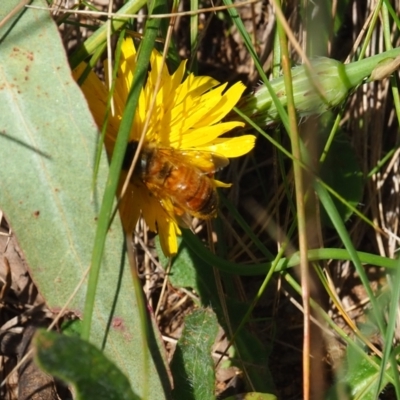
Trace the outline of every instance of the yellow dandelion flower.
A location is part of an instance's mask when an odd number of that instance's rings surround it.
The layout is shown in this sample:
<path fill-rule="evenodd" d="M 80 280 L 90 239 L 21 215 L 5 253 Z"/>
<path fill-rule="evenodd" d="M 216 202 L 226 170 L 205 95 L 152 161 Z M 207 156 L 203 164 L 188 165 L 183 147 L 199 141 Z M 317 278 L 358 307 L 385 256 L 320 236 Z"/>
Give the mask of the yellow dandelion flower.
<path fill-rule="evenodd" d="M 151 231 L 159 233 L 162 249 L 166 255 L 177 254 L 177 236 L 181 233 L 178 225 L 184 226 L 185 218 L 189 215 L 205 219 L 216 215 L 217 201 L 216 187 L 230 186 L 214 179 L 214 172 L 228 163 L 228 158 L 244 155 L 254 147 L 255 137 L 251 135 L 231 138 L 220 138 L 223 134 L 244 124 L 238 121 L 221 122 L 239 100 L 245 88 L 240 82 L 229 88 L 210 77 L 189 75 L 185 78 L 185 60 L 181 63 L 176 72 L 170 75 L 166 66 L 162 64 L 162 56 L 154 49 L 150 61 L 151 67 L 146 84 L 141 92 L 132 128 L 119 186 L 120 192 L 143 129 L 154 93 L 157 79 L 161 74 L 161 83 L 157 89 L 155 104 L 153 108 L 140 157 L 127 191 L 121 201 L 119 210 L 125 232 L 131 232 L 135 228 L 138 218 L 142 215 Z M 124 108 L 132 83 L 136 65 L 136 51 L 132 40 L 128 38 L 122 44 L 121 59 L 115 84 L 114 98 L 115 114 L 109 117 L 105 140 L 105 145 L 108 155 L 112 154 Z M 92 71 L 81 86 L 97 125 L 101 128 L 106 113 L 108 89 Z M 86 65 L 80 65 L 73 72 L 76 81 L 81 75 Z"/>

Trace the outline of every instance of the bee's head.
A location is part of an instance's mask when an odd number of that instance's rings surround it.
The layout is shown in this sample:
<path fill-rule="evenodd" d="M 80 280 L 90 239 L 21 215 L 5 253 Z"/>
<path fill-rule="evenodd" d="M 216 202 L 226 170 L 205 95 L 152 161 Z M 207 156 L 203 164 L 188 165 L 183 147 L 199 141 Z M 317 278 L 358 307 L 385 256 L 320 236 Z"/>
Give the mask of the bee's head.
<path fill-rule="evenodd" d="M 138 147 L 138 142 L 136 141 L 130 141 L 127 145 L 122 167 L 125 170 L 129 170 L 130 167 L 132 163 L 133 159 Z"/>
<path fill-rule="evenodd" d="M 144 145 L 141 150 L 139 158 L 137 161 L 133 172 L 136 176 L 143 177 L 147 172 L 149 165 L 149 159 L 152 155 L 152 151 L 150 151 L 148 146 Z M 137 141 L 132 141 L 127 144 L 127 146 L 124 159 L 122 168 L 127 171 L 130 169 L 132 162 L 137 151 L 139 142 Z"/>

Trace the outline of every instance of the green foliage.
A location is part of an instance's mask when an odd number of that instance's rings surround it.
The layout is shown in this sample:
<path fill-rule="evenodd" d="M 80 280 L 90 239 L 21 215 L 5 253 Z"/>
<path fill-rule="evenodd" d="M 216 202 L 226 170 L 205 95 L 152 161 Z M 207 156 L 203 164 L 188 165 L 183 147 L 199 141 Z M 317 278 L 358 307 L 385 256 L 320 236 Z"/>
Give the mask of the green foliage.
<path fill-rule="evenodd" d="M 342 199 L 356 209 L 362 198 L 364 183 L 363 175 L 356 158 L 354 150 L 351 146 L 348 139 L 338 131 L 330 147 L 325 160 L 322 164 L 320 172 L 320 176 L 325 183 L 339 195 Z M 341 218 L 345 222 L 349 219 L 353 212 L 345 203 L 337 198 L 333 198 L 333 201 Z M 332 223 L 325 210 L 326 209 L 322 209 L 322 222 L 329 227 L 333 227 Z"/>
<path fill-rule="evenodd" d="M 91 254 L 98 258 L 99 280 L 90 290 L 96 295 L 92 319 L 83 321 L 92 344 L 77 338 L 42 332 L 35 339 L 36 358 L 45 371 L 74 384 L 78 398 L 114 399 L 168 398 L 171 394 L 163 352 L 145 307 L 141 306 L 141 290 L 133 287 L 129 276 L 122 230 L 118 217 L 109 226 L 109 215 L 104 214 L 103 229 L 98 242 L 106 243 L 105 251 L 93 245 L 109 169 L 103 152 L 93 189 L 94 161 L 98 147 L 98 132 L 80 90 L 71 78 L 67 58 L 56 27 L 48 14 L 42 10 L 26 9 L 20 11 L 0 27 L 0 206 L 5 212 L 18 239 L 36 284 L 51 310 L 63 307 L 91 264 Z M 178 254 L 172 261 L 170 281 L 176 288 L 191 288 L 198 294 L 200 305 L 213 309 L 200 309 L 188 317 L 172 363 L 175 399 L 213 399 L 215 389 L 214 366 L 210 353 L 219 323 L 233 342 L 234 364 L 240 367 L 257 392 L 244 394 L 245 399 L 275 399 L 269 361 L 272 344 L 257 339 L 244 320 L 250 304 L 237 295 L 235 283 L 236 277 L 265 275 L 273 268 L 273 272 L 288 272 L 301 262 L 298 251 L 281 257 L 262 235 L 228 200 L 222 200 L 240 234 L 245 235 L 257 255 L 250 263 L 243 254 L 235 260 L 223 252 L 213 254 L 192 232 L 184 231 Z M 307 261 L 350 260 L 355 267 L 371 304 L 369 319 L 359 331 L 367 337 L 366 327 L 370 327 L 382 338 L 383 357 L 377 357 L 325 317 L 331 327 L 348 345 L 344 365 L 339 371 L 337 382 L 329 393 L 329 399 L 374 399 L 390 383 L 400 392 L 397 355 L 400 349 L 392 345 L 398 308 L 400 275 L 397 261 L 389 258 L 358 251 L 344 223 L 352 215 L 356 220 L 359 205 L 365 185 L 355 151 L 341 131 L 336 135 L 318 174 L 344 201 L 331 196 L 321 181 L 314 182 L 314 189 L 322 204 L 323 222 L 336 230 L 333 248 L 313 249 L 307 252 Z M 292 70 L 292 85 L 295 109 L 298 116 L 323 113 L 330 108 L 344 105 L 349 93 L 366 80 L 391 74 L 394 69 L 385 70 L 386 62 L 396 67 L 399 48 L 390 51 L 390 40 L 386 37 L 387 51 L 374 57 L 345 65 L 330 58 L 316 58 L 312 63 L 314 73 L 301 65 Z M 267 139 L 284 155 L 283 161 L 294 160 L 307 170 L 305 159 L 298 160 L 263 127 L 271 123 L 282 123 L 291 139 L 293 135 L 286 110 L 290 105 L 287 87 L 282 77 L 268 81 L 238 10 L 232 7 L 228 12 L 218 10 L 219 21 L 239 31 L 265 85 L 243 99 L 239 106 L 248 125 L 260 133 L 259 148 L 263 148 Z M 384 305 L 371 288 L 364 267 L 365 263 L 394 270 L 392 286 Z M 103 24 L 68 61 L 74 66 L 89 56 L 100 57 L 107 38 L 107 24 Z M 150 19 L 151 35 L 145 32 L 140 63 L 143 77 L 147 71 L 147 59 L 159 34 L 163 39 L 156 44 L 161 50 L 170 20 L 159 22 Z M 308 47 L 312 52 L 328 43 L 331 31 L 321 33 L 320 43 L 314 42 L 313 34 L 318 33 L 320 20 L 314 19 L 312 29 L 305 23 L 316 11 L 313 5 L 302 14 L 308 33 Z M 338 33 L 346 24 L 346 10 L 350 1 L 341 1 L 331 25 L 332 32 Z M 80 315 L 84 315 L 84 299 L 88 288 L 85 282 L 67 307 Z M 198 17 L 191 16 L 191 50 L 195 58 L 199 43 Z M 126 143 L 122 138 L 110 182 L 115 186 Z M 291 210 L 292 228 L 283 233 L 295 244 L 293 237 L 305 235 L 304 230 L 293 233 L 297 228 L 296 210 Z M 119 13 L 136 13 L 147 2 L 138 0 L 126 2 Z M 398 139 L 391 138 L 391 147 L 374 168 L 377 172 L 397 150 Z M 2 0 L 0 21 L 18 4 L 18 0 Z M 125 18 L 113 18 L 112 31 L 121 31 L 129 21 Z M 74 321 L 66 330 L 74 333 L 83 331 L 81 321 Z M 115 205 L 114 190 L 109 190 L 108 214 Z M 130 135 L 131 117 L 124 119 L 125 139 Z M 168 56 L 173 66 L 179 63 L 178 50 Z M 217 269 L 224 292 L 221 297 L 216 284 Z M 135 99 L 131 96 L 127 114 L 133 115 Z M 375 13 L 368 28 L 369 35 L 379 14 Z M 399 96 L 393 81 L 394 109 Z M 324 91 L 314 90 L 317 76 Z M 368 43 L 367 39 L 359 51 L 361 58 Z M 360 125 L 370 122 L 360 113 Z M 282 51 L 275 41 L 274 56 Z M 45 1 L 35 0 L 31 4 L 45 6 Z M 387 16 L 382 7 L 381 19 L 384 24 Z M 398 19 L 393 10 L 388 7 L 397 25 Z M 168 262 L 159 251 L 161 261 L 166 266 Z M 296 283 L 287 279 L 300 294 Z M 325 4 L 325 17 L 331 9 Z M 170 49 L 177 49 L 176 43 L 170 43 Z M 220 231 L 219 241 L 225 240 Z"/>
<path fill-rule="evenodd" d="M 221 302 L 215 282 L 213 268 L 202 259 L 202 257 L 193 252 L 191 248 L 187 246 L 186 241 L 181 241 L 178 254 L 172 262 L 171 274 L 174 274 L 174 269 L 176 266 L 180 269 L 188 269 L 192 278 L 195 270 L 195 279 L 191 279 L 193 286 L 189 286 L 195 288 L 200 298 L 201 304 L 205 307 L 211 304 L 222 327 L 229 333 L 229 326 L 235 331 L 239 326 L 246 313 L 249 305 L 239 300 L 234 290 L 227 293 L 226 299 L 228 315 L 224 315 L 224 306 Z M 261 392 L 274 391 L 274 386 L 268 366 L 268 359 L 271 348 L 268 343 L 263 343 L 251 332 L 246 327 L 236 332 L 234 343 L 235 348 L 238 355 L 238 360 L 234 364 L 242 368 L 246 365 L 247 376 L 254 388 Z M 224 274 L 223 281 L 226 287 L 233 287 L 233 275 L 229 274 Z M 187 279 L 184 284 L 191 282 Z M 208 250 L 203 249 L 205 253 Z"/>
<path fill-rule="evenodd" d="M 330 390 L 327 399 L 330 400 L 350 399 L 355 400 L 372 400 L 377 399 L 375 395 L 377 391 L 380 392 L 388 384 L 388 378 L 386 375 L 379 388 L 377 388 L 379 373 L 379 365 L 380 361 L 378 357 L 370 356 L 370 359 L 361 356 L 357 353 L 354 352 L 352 348 L 348 348 L 347 353 L 346 362 L 339 375 L 340 377 L 337 383 Z M 374 365 L 370 362 L 372 361 L 376 364 Z"/>
<path fill-rule="evenodd" d="M 240 400 L 277 400 L 277 398 L 275 395 L 263 393 L 255 392 L 248 392 L 250 393 L 241 394 Z M 239 396 L 233 396 L 232 397 L 228 397 L 224 400 L 237 400 Z"/>
<path fill-rule="evenodd" d="M 69 383 L 74 386 L 77 400 L 87 400 L 91 399 L 102 400 L 140 400 L 139 396 L 133 393 L 128 379 L 101 351 L 91 344 L 77 337 L 72 337 L 42 330 L 36 333 L 33 342 L 36 361 L 44 371 Z"/>
<path fill-rule="evenodd" d="M 177 400 L 183 399 L 192 400 L 211 399 L 215 398 L 214 394 L 215 382 L 214 364 L 211 355 L 211 349 L 216 337 L 218 326 L 216 317 L 211 309 L 200 309 L 185 317 L 185 326 L 177 345 L 171 365 L 171 370 L 174 377 L 174 383 L 173 398 Z"/>
<path fill-rule="evenodd" d="M 178 238 L 179 247 L 177 256 L 171 260 L 171 269 L 168 278 L 172 285 L 177 288 L 192 288 L 199 294 L 199 289 L 197 281 L 196 270 L 193 260 L 193 254 L 187 247 L 182 244 L 182 239 Z M 159 238 L 157 236 L 156 243 L 157 252 L 161 263 L 166 269 L 170 261 L 169 258 L 164 255 L 162 251 Z"/>

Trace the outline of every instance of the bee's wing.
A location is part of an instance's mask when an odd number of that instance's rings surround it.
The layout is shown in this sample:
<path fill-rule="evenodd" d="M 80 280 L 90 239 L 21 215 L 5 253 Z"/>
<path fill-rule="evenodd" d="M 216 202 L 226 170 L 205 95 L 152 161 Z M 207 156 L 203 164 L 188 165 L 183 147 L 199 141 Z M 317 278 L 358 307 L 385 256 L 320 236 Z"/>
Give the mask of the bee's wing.
<path fill-rule="evenodd" d="M 175 152 L 181 157 L 181 162 L 184 162 L 186 164 L 191 165 L 206 173 L 213 173 L 225 167 L 229 164 L 229 159 L 221 155 L 214 153 L 205 151 L 193 150 L 184 150 L 180 151 L 176 150 Z"/>
<path fill-rule="evenodd" d="M 175 214 L 174 216 L 178 224 L 181 228 L 188 229 L 192 229 L 192 221 L 193 217 L 187 212 L 185 212 L 181 215 L 180 216 Z"/>

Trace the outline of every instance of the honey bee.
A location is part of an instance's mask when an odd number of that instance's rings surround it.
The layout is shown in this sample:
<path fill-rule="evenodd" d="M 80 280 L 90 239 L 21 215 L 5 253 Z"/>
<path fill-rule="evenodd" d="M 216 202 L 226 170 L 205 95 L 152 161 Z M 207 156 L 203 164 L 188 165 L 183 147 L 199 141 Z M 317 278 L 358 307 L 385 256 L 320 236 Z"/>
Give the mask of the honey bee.
<path fill-rule="evenodd" d="M 209 219 L 216 216 L 218 204 L 218 195 L 216 189 L 216 183 L 213 178 L 216 171 L 228 165 L 229 161 L 226 157 L 210 152 L 194 150 L 182 150 L 169 147 L 161 147 L 151 143 L 145 143 L 142 148 L 134 172 L 133 176 L 139 178 L 151 193 L 159 200 L 161 204 L 168 213 L 168 202 L 172 203 L 174 214 L 179 224 L 185 227 L 190 226 L 191 217 L 196 217 L 200 219 Z M 128 144 L 124 160 L 123 168 L 128 170 L 131 164 L 139 143 L 131 140 Z"/>

